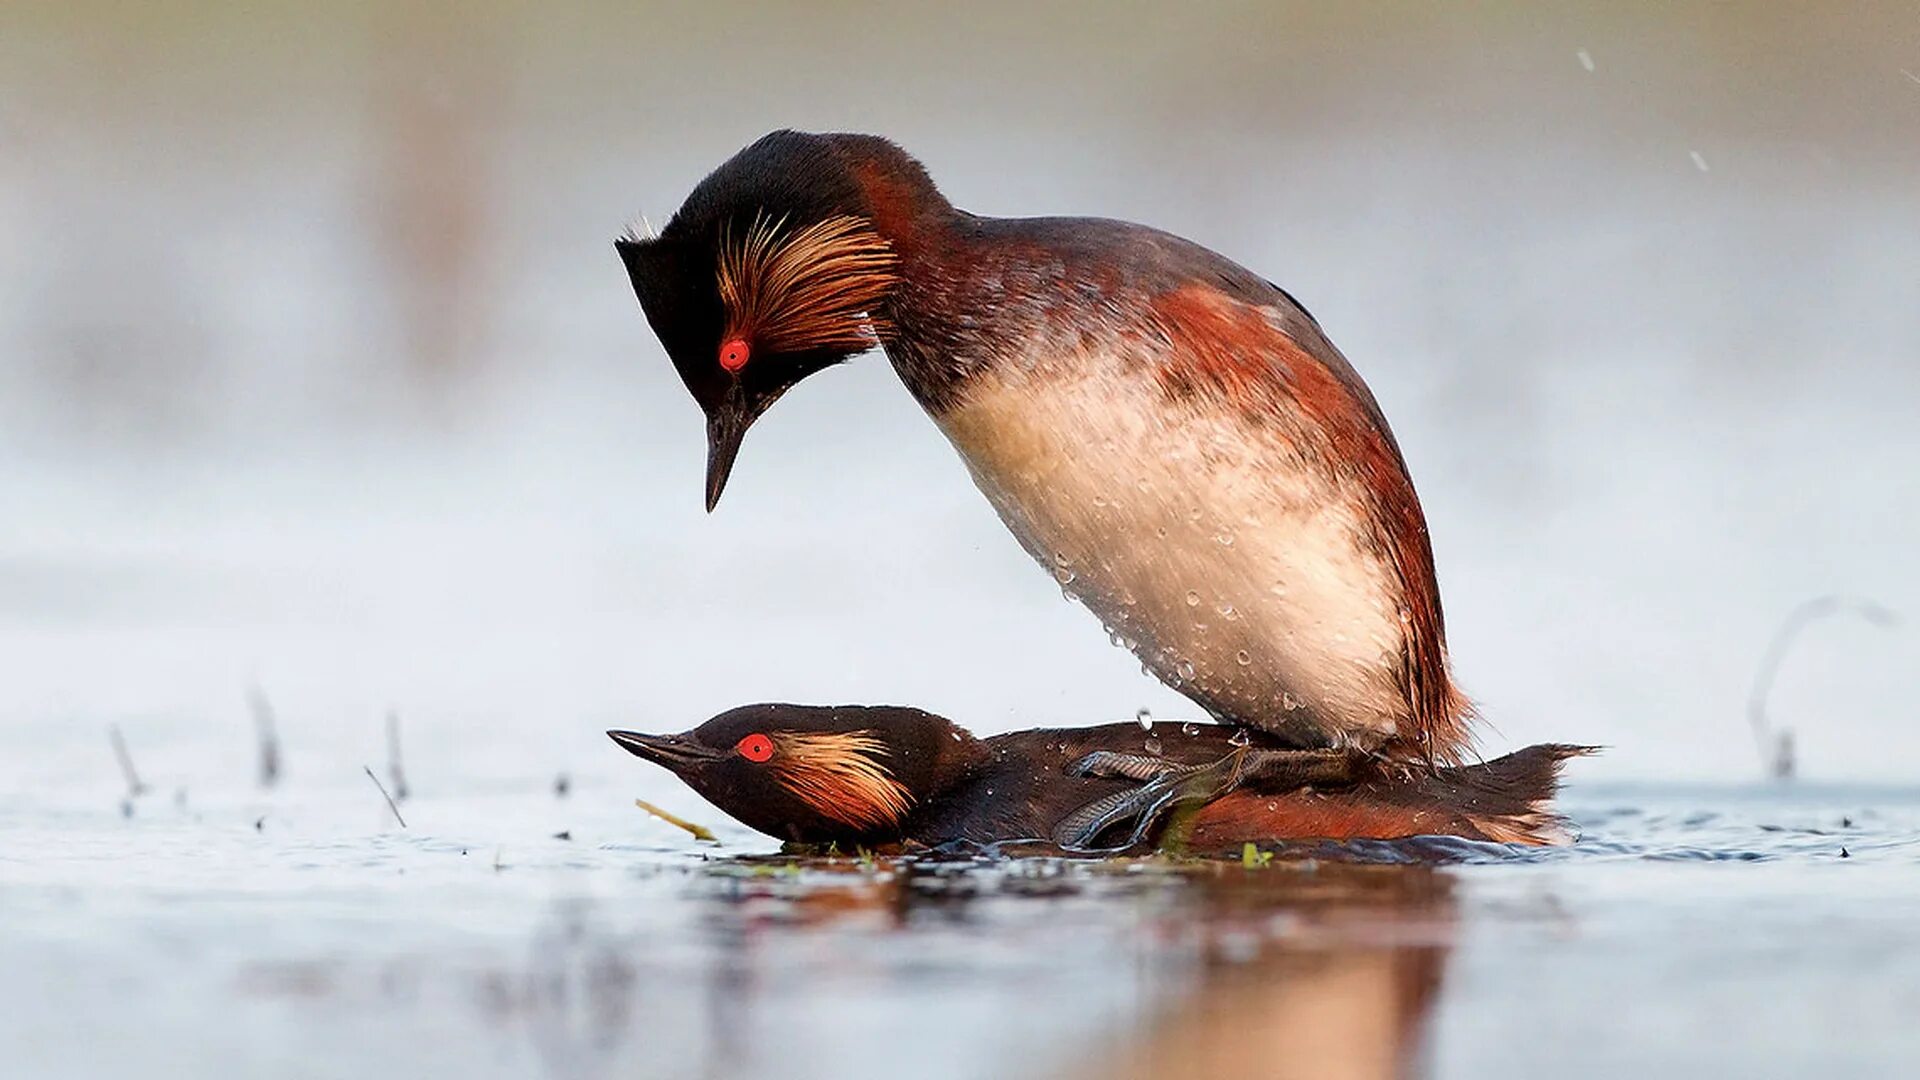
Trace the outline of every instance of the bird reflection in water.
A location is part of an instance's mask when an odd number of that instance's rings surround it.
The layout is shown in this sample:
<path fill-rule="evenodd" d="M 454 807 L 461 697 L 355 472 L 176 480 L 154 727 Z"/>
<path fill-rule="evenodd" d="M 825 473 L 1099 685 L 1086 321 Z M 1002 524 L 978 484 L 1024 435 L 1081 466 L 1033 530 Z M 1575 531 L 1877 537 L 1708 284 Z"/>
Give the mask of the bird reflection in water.
<path fill-rule="evenodd" d="M 1323 863 L 1277 863 L 1265 869 L 1220 868 L 1190 876 L 1191 899 L 1183 918 L 1193 938 L 1185 955 L 1165 965 L 1164 979 L 1179 986 L 1139 1029 L 1109 1043 L 1091 1062 L 1063 1071 L 1065 1077 L 1259 1077 L 1372 1078 L 1419 1073 L 1426 1021 L 1438 996 L 1456 921 L 1451 879 L 1429 865 L 1372 866 Z"/>
<path fill-rule="evenodd" d="M 740 1044 L 740 1033 L 766 1029 L 766 1014 L 786 1011 L 794 949 L 823 964 L 805 978 L 824 994 L 848 976 L 911 996 L 927 992 L 929 978 L 977 993 L 981 980 L 1002 979 L 1008 944 L 987 939 L 1009 933 L 1024 940 L 1035 921 L 1085 939 L 1059 952 L 1061 963 L 1097 962 L 1100 978 L 1132 983 L 1130 1005 L 1107 1014 L 1107 1030 L 1094 1029 L 1096 1053 L 1071 1061 L 1035 1054 L 1032 1074 L 1066 1077 L 1395 1077 L 1420 1072 L 1426 1020 L 1438 995 L 1457 920 L 1452 878 L 1430 864 L 1379 865 L 1327 860 L 1250 857 L 1246 862 L 1145 860 L 1097 863 L 1042 858 L 963 863 L 908 859 L 738 860 L 720 869 L 707 924 L 718 947 L 706 997 L 711 1068 L 722 1074 L 745 1068 L 755 1053 Z"/>

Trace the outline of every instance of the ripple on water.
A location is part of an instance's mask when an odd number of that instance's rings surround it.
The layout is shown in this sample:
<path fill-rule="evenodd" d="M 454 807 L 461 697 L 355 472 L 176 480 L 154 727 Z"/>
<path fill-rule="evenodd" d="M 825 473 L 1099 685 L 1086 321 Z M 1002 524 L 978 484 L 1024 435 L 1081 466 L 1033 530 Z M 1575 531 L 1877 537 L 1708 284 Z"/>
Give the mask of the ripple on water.
<path fill-rule="evenodd" d="M 911 858 L 793 856 L 687 802 L 725 845 L 698 845 L 631 809 L 625 776 L 617 793 L 589 779 L 564 803 L 535 788 L 409 802 L 403 834 L 357 785 L 304 802 L 278 802 L 261 830 L 253 797 L 224 806 L 210 796 L 186 810 L 150 798 L 123 819 L 108 792 L 90 812 L 39 812 L 19 801 L 0 809 L 11 937 L 0 936 L 0 960 L 80 989 L 46 1003 L 22 996 L 20 1031 L 113 994 L 180 1003 L 198 1016 L 240 1016 L 242 1025 L 182 1024 L 172 1050 L 198 1063 L 247 1050 L 206 1040 L 262 1024 L 331 1056 L 365 1047 L 389 1069 L 423 1064 L 417 1030 L 427 1021 L 460 1037 L 433 1044 L 435 1060 L 471 1047 L 463 1076 L 502 1076 L 499 1039 L 557 1057 L 559 1075 L 645 1071 L 644 1062 L 698 1062 L 713 1049 L 685 1034 L 723 1026 L 744 993 L 765 1024 L 730 1030 L 729 1050 L 770 1075 L 791 1058 L 790 1044 L 756 1037 L 757 1029 L 827 1031 L 851 1009 L 886 1010 L 911 1038 L 939 1039 L 959 1002 L 997 1035 L 969 1046 L 968 1074 L 1005 1075 L 1004 1061 L 1154 1032 L 1167 1002 L 1182 1016 L 1228 1015 L 1250 990 L 1272 990 L 1268 1026 L 1314 1034 L 1325 1012 L 1282 1017 L 1284 1001 L 1323 999 L 1316 972 L 1343 995 L 1390 955 L 1412 984 L 1439 987 L 1450 1018 L 1483 1017 L 1489 1032 L 1591 1012 L 1609 1032 L 1649 1014 L 1710 1019 L 1777 1001 L 1846 1000 L 1850 1030 L 1895 1047 L 1909 1024 L 1864 1025 L 1860 1004 L 1893 999 L 1915 951 L 1909 869 L 1920 860 L 1920 794 L 1858 790 L 1575 788 L 1562 805 L 1580 839 L 1564 848 L 1526 848 L 1451 838 L 1270 844 L 1221 858 L 1092 858 L 1037 843 L 951 846 Z M 1560 987 L 1646 985 L 1636 1012 L 1539 996 L 1543 964 Z M 871 1041 L 809 1045 L 823 1076 L 859 1073 Z M 1763 1071 L 1769 1057 L 1742 1044 L 1718 1049 L 1730 1074 Z M 185 945 L 210 977 L 184 980 L 174 948 Z M 1441 1024 L 1438 1054 L 1480 1044 Z M 1722 975 L 1765 949 L 1751 982 Z M 1040 996 L 1049 1002 L 1044 1024 L 1021 1026 Z M 1437 978 L 1448 963 L 1473 977 Z"/>

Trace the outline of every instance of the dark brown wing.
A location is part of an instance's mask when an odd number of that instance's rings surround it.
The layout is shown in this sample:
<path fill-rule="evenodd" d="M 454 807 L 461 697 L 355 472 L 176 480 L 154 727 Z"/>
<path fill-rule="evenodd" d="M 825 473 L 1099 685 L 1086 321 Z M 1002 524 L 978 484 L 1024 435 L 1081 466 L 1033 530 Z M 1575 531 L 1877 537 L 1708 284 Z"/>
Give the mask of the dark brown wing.
<path fill-rule="evenodd" d="M 1350 476 L 1364 495 L 1370 538 L 1398 578 L 1403 608 L 1403 682 L 1416 729 L 1389 746 L 1401 755 L 1454 764 L 1468 751 L 1470 707 L 1452 685 L 1446 653 L 1444 624 L 1428 528 L 1398 444 L 1370 391 L 1309 316 L 1278 289 L 1263 283 L 1233 292 L 1208 284 L 1187 284 L 1155 297 L 1153 310 L 1173 345 L 1156 376 L 1170 397 L 1201 395 L 1246 414 L 1252 422 L 1289 425 L 1288 434 L 1330 469 Z"/>

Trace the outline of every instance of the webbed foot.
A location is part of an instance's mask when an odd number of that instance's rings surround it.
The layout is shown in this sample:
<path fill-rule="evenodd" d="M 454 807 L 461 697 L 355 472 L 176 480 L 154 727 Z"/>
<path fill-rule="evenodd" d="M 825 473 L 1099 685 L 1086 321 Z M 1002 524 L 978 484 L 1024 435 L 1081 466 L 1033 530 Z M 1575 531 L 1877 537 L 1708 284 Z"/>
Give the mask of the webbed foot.
<path fill-rule="evenodd" d="M 1208 765 L 1181 765 L 1155 757 L 1096 750 L 1067 768 L 1069 775 L 1113 777 L 1141 781 L 1139 788 L 1117 792 L 1085 804 L 1062 819 L 1053 830 L 1053 840 L 1065 849 L 1089 850 L 1106 830 L 1131 820 L 1134 824 L 1119 851 L 1142 843 L 1170 812 L 1184 808 L 1197 808 L 1252 782 L 1279 787 L 1352 782 L 1362 756 L 1343 750 L 1251 750 L 1242 748 Z"/>

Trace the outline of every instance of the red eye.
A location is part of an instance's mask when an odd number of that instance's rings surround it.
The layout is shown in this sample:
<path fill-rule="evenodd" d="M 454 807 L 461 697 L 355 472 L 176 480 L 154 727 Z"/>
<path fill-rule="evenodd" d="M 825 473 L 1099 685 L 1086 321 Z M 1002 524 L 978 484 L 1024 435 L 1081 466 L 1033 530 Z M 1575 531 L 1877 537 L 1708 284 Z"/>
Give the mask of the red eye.
<path fill-rule="evenodd" d="M 759 763 L 767 762 L 774 754 L 774 744 L 766 734 L 754 733 L 743 738 L 735 745 L 736 752 L 749 761 Z"/>
<path fill-rule="evenodd" d="M 749 345 L 744 339 L 735 338 L 727 341 L 720 347 L 719 364 L 729 372 L 738 372 L 747 364 L 750 353 Z"/>

